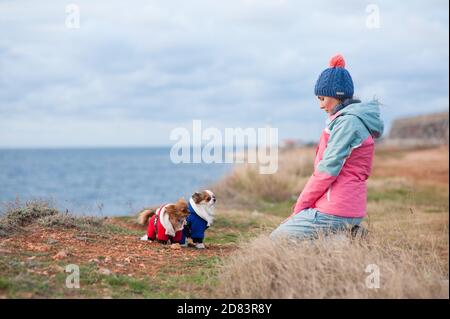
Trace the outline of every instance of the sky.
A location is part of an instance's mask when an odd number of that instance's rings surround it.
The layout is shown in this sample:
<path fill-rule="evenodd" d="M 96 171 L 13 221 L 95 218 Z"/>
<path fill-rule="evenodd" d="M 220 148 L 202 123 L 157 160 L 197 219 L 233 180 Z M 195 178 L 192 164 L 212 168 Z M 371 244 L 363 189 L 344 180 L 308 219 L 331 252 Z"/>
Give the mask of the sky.
<path fill-rule="evenodd" d="M 279 140 L 290 139 L 317 141 L 328 117 L 320 108 L 314 93 L 315 82 L 334 54 L 341 52 L 354 82 L 356 96 L 366 102 L 376 97 L 382 104 L 381 110 L 387 133 L 393 120 L 399 117 L 449 110 L 449 5 L 447 0 L 395 1 L 333 1 L 245 0 L 209 1 L 205 0 L 79 1 L 50 1 L 0 0 L 0 148 L 54 147 L 160 146 L 173 144 L 169 137 L 172 130 L 182 127 L 192 131 L 192 120 L 202 120 L 202 128 L 257 128 L 269 126 L 278 129 Z"/>

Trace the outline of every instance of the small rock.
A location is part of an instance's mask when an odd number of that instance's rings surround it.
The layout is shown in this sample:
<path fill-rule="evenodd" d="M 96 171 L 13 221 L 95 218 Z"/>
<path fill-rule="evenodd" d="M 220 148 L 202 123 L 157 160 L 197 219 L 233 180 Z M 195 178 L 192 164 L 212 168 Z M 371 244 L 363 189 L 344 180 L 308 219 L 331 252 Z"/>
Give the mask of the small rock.
<path fill-rule="evenodd" d="M 146 268 L 145 264 L 142 263 L 138 265 L 140 266 L 140 267 L 145 269 Z"/>
<path fill-rule="evenodd" d="M 96 258 L 92 258 L 91 260 L 90 258 L 88 262 L 93 263 L 99 263 L 100 261 Z"/>
<path fill-rule="evenodd" d="M 124 259 L 125 262 L 130 263 L 132 262 L 132 259 L 129 257 L 128 257 Z"/>
<path fill-rule="evenodd" d="M 27 260 L 33 260 L 37 257 L 35 256 L 30 256 L 32 257 L 28 257 Z"/>
<path fill-rule="evenodd" d="M 180 249 L 181 249 L 181 248 L 180 244 L 176 243 L 175 244 L 171 244 L 170 248 L 173 249 L 177 250 Z"/>
<path fill-rule="evenodd" d="M 105 263 L 108 263 L 112 261 L 111 257 L 106 257 L 104 260 Z"/>
<path fill-rule="evenodd" d="M 62 267 L 58 265 L 53 265 L 52 267 L 54 271 L 59 272 L 65 272 L 65 269 Z"/>
<path fill-rule="evenodd" d="M 112 272 L 110 272 L 112 271 L 106 268 L 100 268 L 99 271 L 99 273 L 106 275 L 111 275 Z"/>
<path fill-rule="evenodd" d="M 52 257 L 55 260 L 60 260 L 65 258 L 69 255 L 68 254 L 65 250 L 62 250 Z"/>
<path fill-rule="evenodd" d="M 114 264 L 118 267 L 122 267 L 120 268 L 126 267 L 122 264 L 116 263 L 118 264 Z"/>
<path fill-rule="evenodd" d="M 60 241 L 51 238 L 47 240 L 47 244 L 52 245 L 56 244 Z"/>

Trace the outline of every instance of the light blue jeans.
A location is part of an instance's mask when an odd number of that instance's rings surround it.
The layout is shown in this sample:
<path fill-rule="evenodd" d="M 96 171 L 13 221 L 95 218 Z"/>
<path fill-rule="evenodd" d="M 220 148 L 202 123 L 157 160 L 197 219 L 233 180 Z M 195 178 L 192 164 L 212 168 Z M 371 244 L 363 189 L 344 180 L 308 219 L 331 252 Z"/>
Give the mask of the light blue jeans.
<path fill-rule="evenodd" d="M 270 236 L 273 239 L 280 237 L 286 237 L 303 240 L 304 239 L 316 239 L 319 233 L 327 234 L 328 233 L 336 233 L 340 231 L 348 230 L 355 225 L 359 225 L 363 218 L 346 218 L 320 212 L 316 209 L 312 208 L 308 208 L 291 217 L 272 232 Z"/>

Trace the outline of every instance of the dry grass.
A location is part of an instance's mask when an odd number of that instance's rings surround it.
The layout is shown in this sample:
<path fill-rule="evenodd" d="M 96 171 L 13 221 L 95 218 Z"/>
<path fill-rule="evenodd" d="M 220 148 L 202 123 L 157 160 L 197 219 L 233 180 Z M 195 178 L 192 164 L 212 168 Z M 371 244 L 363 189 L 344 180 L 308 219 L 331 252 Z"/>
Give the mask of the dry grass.
<path fill-rule="evenodd" d="M 449 232 L 448 227 L 448 146 L 433 149 L 407 150 L 381 149 L 376 155 L 373 172 L 368 184 L 368 218 L 363 222 L 369 230 L 369 237 L 363 241 L 355 241 L 334 237 L 322 238 L 313 242 L 303 242 L 299 243 L 272 241 L 267 236 L 270 230 L 261 231 L 256 239 L 242 242 L 239 248 L 220 268 L 216 298 L 227 298 L 449 298 L 448 271 Z M 255 202 L 270 198 L 275 202 L 285 201 L 291 196 L 296 197 L 312 171 L 312 149 L 286 152 L 280 156 L 279 171 L 273 177 L 249 175 L 248 168 L 240 168 L 214 190 L 226 196 L 226 200 L 241 200 L 239 196 L 245 197 L 249 193 Z M 366 272 L 367 266 L 376 264 L 380 272 L 380 289 L 368 289 L 366 281 L 370 273 Z M 267 185 L 274 181 L 273 188 Z M 287 208 L 284 217 L 289 215 Z"/>
<path fill-rule="evenodd" d="M 93 228 L 101 226 L 104 221 L 100 218 L 84 216 L 74 216 L 67 212 L 64 213 L 57 210 L 50 201 L 35 199 L 23 203 L 18 200 L 17 201 L 5 204 L 6 207 L 0 219 L 0 237 L 6 237 L 19 232 L 23 232 L 24 228 L 32 224 L 37 224 L 44 227 L 55 228 L 78 228 L 82 229 Z"/>
<path fill-rule="evenodd" d="M 448 264 L 442 261 L 440 246 L 436 239 L 427 242 L 421 241 L 421 236 L 416 237 L 409 231 L 405 233 L 399 229 L 397 233 L 385 233 L 381 229 L 372 232 L 366 241 L 352 241 L 346 237 L 342 238 L 324 237 L 312 242 L 301 242 L 273 241 L 264 234 L 248 243 L 242 244 L 241 249 L 227 260 L 223 266 L 219 275 L 219 284 L 216 297 L 227 298 L 449 298 L 448 273 Z M 375 275 L 373 265 L 379 269 L 379 288 L 370 287 L 370 276 Z M 448 228 L 438 240 L 442 240 L 448 233 Z"/>
<path fill-rule="evenodd" d="M 227 208 L 234 207 L 255 209 L 259 206 L 254 204 L 259 201 L 272 202 L 280 202 L 290 200 L 301 191 L 305 184 L 313 169 L 314 148 L 303 148 L 280 153 L 277 173 L 267 175 L 259 174 L 258 168 L 258 164 L 243 164 L 235 168 L 231 174 L 212 186 L 221 203 L 226 203 Z"/>
<path fill-rule="evenodd" d="M 449 161 L 449 151 L 448 146 L 416 149 L 394 149 L 387 147 L 377 148 L 376 153 L 378 158 L 375 159 L 372 175 L 378 177 L 389 178 L 393 176 L 405 177 L 412 181 L 423 183 L 438 184 L 444 186 L 449 184 L 449 173 L 448 169 Z"/>

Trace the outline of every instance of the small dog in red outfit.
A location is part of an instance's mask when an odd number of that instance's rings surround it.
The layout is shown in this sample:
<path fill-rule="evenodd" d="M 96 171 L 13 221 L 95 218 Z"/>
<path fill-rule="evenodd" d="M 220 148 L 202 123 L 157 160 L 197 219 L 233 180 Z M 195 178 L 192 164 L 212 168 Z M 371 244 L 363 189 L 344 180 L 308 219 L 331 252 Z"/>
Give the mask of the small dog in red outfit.
<path fill-rule="evenodd" d="M 188 204 L 182 197 L 174 204 L 166 204 L 159 207 L 156 211 L 151 209 L 144 210 L 139 214 L 138 221 L 140 224 L 145 225 L 148 223 L 147 234 L 140 238 L 142 240 L 157 240 L 158 242 L 170 244 L 178 243 L 182 240 L 183 228 L 186 222 L 186 219 L 189 214 Z"/>

